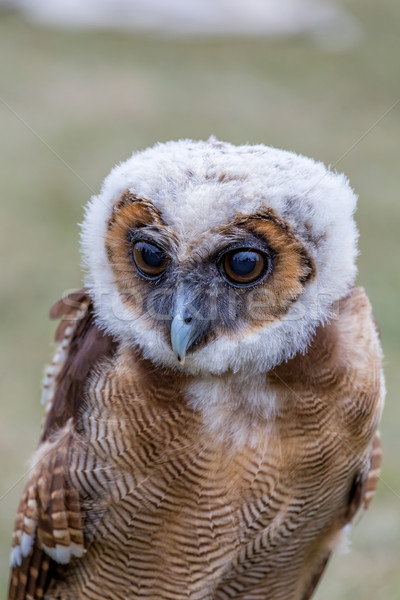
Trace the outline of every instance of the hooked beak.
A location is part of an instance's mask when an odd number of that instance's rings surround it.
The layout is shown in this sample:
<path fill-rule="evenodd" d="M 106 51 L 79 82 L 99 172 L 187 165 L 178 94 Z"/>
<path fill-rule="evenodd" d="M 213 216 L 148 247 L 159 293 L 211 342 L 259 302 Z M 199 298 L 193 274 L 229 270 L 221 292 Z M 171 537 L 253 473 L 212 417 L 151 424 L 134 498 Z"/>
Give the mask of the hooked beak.
<path fill-rule="evenodd" d="M 193 317 L 189 308 L 186 295 L 179 295 L 176 303 L 171 326 L 171 346 L 180 364 L 184 365 L 187 350 L 192 346 L 194 342 L 200 338 L 205 332 L 207 324 Z"/>

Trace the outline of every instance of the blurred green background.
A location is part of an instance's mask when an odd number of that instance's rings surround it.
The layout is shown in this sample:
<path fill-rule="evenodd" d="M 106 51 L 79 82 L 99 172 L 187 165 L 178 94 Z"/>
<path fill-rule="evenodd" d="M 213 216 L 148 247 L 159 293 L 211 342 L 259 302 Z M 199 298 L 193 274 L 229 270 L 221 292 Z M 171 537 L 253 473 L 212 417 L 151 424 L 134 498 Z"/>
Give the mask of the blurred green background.
<path fill-rule="evenodd" d="M 29 24 L 13 11 L 0 12 L 0 134 L 1 286 L 0 297 L 1 333 L 0 508 L 0 596 L 4 597 L 8 575 L 8 555 L 14 516 L 26 475 L 29 458 L 37 443 L 43 411 L 39 401 L 42 371 L 50 355 L 54 324 L 48 321 L 48 309 L 66 290 L 81 286 L 78 223 L 82 216 L 82 207 L 115 163 L 128 157 L 132 151 L 162 141 L 184 137 L 206 138 L 211 134 L 234 143 L 265 143 L 315 157 L 346 173 L 360 198 L 357 219 L 360 231 L 359 283 L 366 287 L 381 328 L 388 392 L 381 428 L 384 447 L 383 475 L 374 503 L 354 529 L 351 555 L 335 557 L 317 592 L 316 600 L 394 600 L 400 597 L 400 502 L 399 457 L 400 391 L 399 246 L 400 212 L 399 191 L 400 103 L 364 136 L 400 95 L 400 4 L 396 1 L 349 0 L 342 3 L 359 21 L 364 33 L 354 45 L 333 53 L 303 36 L 283 39 L 208 39 L 155 37 L 132 33 L 68 31 Z"/>

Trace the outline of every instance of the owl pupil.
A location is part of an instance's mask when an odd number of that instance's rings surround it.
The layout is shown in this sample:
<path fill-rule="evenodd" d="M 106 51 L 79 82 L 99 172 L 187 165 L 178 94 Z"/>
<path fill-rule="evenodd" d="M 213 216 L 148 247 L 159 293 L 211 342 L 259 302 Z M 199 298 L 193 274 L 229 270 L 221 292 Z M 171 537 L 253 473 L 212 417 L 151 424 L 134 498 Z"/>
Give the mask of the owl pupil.
<path fill-rule="evenodd" d="M 141 241 L 134 244 L 133 251 L 133 260 L 139 273 L 146 278 L 157 278 L 165 270 L 167 263 L 167 257 L 164 251 L 159 247 L 150 243 Z"/>
<path fill-rule="evenodd" d="M 240 251 L 230 256 L 229 263 L 230 268 L 233 273 L 239 276 L 246 276 L 251 274 L 255 269 L 257 264 L 261 259 L 260 255 L 254 252 L 248 251 Z"/>
<path fill-rule="evenodd" d="M 164 254 L 161 249 L 157 248 L 157 247 L 150 244 L 145 243 L 141 243 L 141 251 L 143 260 L 148 266 L 153 267 L 159 267 L 163 263 L 164 259 Z"/>
<path fill-rule="evenodd" d="M 259 281 L 263 277 L 268 274 L 269 270 L 271 264 L 267 255 L 260 251 L 249 248 L 240 248 L 242 249 L 231 250 L 226 253 L 223 257 L 219 267 L 222 275 L 231 285 L 242 287 L 251 285 Z"/>

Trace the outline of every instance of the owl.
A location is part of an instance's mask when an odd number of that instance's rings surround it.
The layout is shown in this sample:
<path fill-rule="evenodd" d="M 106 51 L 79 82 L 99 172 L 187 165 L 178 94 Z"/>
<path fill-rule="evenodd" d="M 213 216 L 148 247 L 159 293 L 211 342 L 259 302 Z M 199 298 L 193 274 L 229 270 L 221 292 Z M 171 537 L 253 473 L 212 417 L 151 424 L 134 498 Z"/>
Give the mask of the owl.
<path fill-rule="evenodd" d="M 384 397 L 379 334 L 364 289 L 354 286 L 357 231 L 353 216 L 357 200 L 345 177 L 308 158 L 261 145 L 235 146 L 212 138 L 207 141 L 184 140 L 164 143 L 137 153 L 113 169 L 87 207 L 82 229 L 82 248 L 86 271 L 86 287 L 56 303 L 50 315 L 61 320 L 56 333 L 56 354 L 46 373 L 43 390 L 46 413 L 41 439 L 17 513 L 13 542 L 9 600 L 35 599 L 272 600 L 309 600 L 329 559 L 360 508 L 369 506 L 378 480 L 381 456 L 378 428 Z"/>

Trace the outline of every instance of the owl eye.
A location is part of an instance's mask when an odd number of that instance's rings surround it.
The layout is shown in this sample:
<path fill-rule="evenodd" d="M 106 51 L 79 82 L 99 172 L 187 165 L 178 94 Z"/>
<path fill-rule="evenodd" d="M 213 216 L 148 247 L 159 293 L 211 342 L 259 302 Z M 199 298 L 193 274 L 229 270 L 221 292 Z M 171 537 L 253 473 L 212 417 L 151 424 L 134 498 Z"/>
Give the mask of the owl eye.
<path fill-rule="evenodd" d="M 167 257 L 164 251 L 157 246 L 150 243 L 139 241 L 133 246 L 133 260 L 139 272 L 144 276 L 148 278 L 157 278 L 164 270 L 167 263 Z"/>
<path fill-rule="evenodd" d="M 270 262 L 268 257 L 259 251 L 247 248 L 242 248 L 229 251 L 222 257 L 221 266 L 223 275 L 228 282 L 239 287 L 253 284 L 260 280 L 266 274 L 269 269 Z"/>

